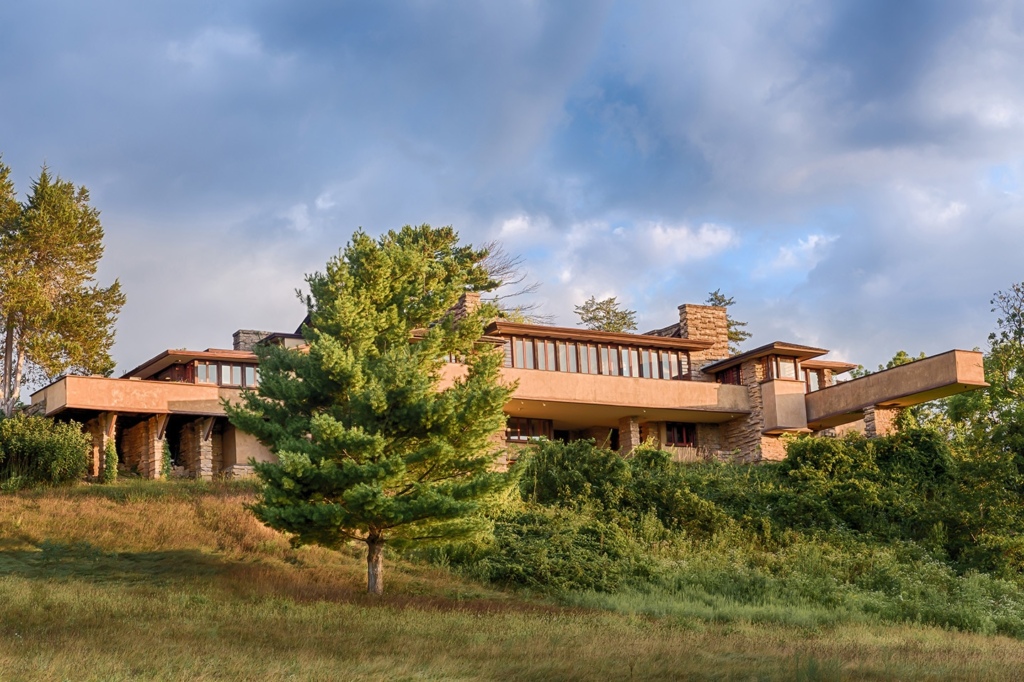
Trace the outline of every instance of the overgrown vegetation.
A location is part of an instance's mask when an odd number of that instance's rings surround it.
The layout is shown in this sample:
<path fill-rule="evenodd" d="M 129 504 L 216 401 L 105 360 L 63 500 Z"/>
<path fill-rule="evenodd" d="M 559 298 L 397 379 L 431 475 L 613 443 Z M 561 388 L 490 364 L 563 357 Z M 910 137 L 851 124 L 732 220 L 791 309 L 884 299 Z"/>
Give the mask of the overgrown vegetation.
<path fill-rule="evenodd" d="M 644 613 L 749 622 L 774 622 L 811 627 L 842 622 L 918 622 L 970 631 L 1024 637 L 1024 544 L 1018 534 L 1022 519 L 1021 478 L 1012 458 L 997 453 L 969 454 L 952 448 L 936 431 L 913 429 L 888 438 L 795 439 L 784 463 L 747 467 L 714 463 L 679 465 L 665 453 L 642 447 L 630 460 L 585 441 L 567 444 L 543 442 L 521 462 L 521 499 L 496 517 L 493 542 L 459 546 L 434 555 L 465 573 L 495 583 L 541 590 L 570 603 Z"/>
<path fill-rule="evenodd" d="M 87 457 L 91 444 L 89 437 L 82 433 L 80 424 L 73 422 L 64 423 L 37 416 L 19 416 L 10 418 L 0 418 L 0 489 L 8 491 L 44 484 L 55 485 L 70 484 L 79 480 L 84 476 L 87 464 Z"/>
<path fill-rule="evenodd" d="M 253 482 L 150 481 L 125 478 L 113 484 L 37 489 L 0 497 L 0 680 L 334 680 L 429 679 L 487 680 L 868 679 L 1008 679 L 1024 667 L 1024 650 L 1018 640 L 958 633 L 916 624 L 884 626 L 841 620 L 778 625 L 769 618 L 714 618 L 718 604 L 706 604 L 704 614 L 665 611 L 668 617 L 654 618 L 555 604 L 547 600 L 501 591 L 393 555 L 387 596 L 367 597 L 363 557 L 352 548 L 336 552 L 316 547 L 291 548 L 286 537 L 263 526 L 243 507 L 255 499 Z M 642 597 L 653 614 L 669 602 L 655 593 L 619 593 L 579 593 L 579 599 L 627 599 L 634 610 Z M 624 604 L 594 603 L 624 609 Z"/>
<path fill-rule="evenodd" d="M 117 480 L 118 474 L 118 455 L 115 442 L 113 438 L 107 440 L 104 450 L 104 464 L 101 478 L 103 483 L 112 483 Z"/>

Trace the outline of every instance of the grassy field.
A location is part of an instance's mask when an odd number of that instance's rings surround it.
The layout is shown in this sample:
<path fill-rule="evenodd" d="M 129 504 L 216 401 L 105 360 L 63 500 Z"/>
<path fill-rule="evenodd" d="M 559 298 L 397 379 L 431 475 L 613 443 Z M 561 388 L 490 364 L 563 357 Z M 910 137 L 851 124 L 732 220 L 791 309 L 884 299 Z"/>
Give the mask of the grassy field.
<path fill-rule="evenodd" d="M 678 616 L 650 617 L 561 605 L 463 581 L 443 571 L 388 558 L 385 597 L 374 599 L 364 595 L 364 563 L 358 552 L 331 552 L 315 548 L 292 550 L 281 536 L 261 526 L 241 507 L 253 494 L 247 486 L 126 481 L 110 486 L 82 486 L 0 496 L 0 680 L 393 680 L 463 680 L 852 679 L 1024 679 L 1024 645 L 1019 640 L 957 633 L 929 627 L 860 624 L 796 627 Z"/>

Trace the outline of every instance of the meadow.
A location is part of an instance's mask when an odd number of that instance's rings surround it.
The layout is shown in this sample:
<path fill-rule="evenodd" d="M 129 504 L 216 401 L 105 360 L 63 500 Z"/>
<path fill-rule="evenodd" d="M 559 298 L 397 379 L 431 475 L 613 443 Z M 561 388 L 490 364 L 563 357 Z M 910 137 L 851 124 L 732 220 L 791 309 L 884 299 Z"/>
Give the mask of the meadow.
<path fill-rule="evenodd" d="M 292 549 L 284 537 L 260 525 L 243 507 L 256 493 L 251 484 L 124 480 L 114 484 L 40 489 L 0 495 L 0 680 L 470 680 L 849 679 L 1014 679 L 1024 668 L 1024 647 L 1017 638 L 860 617 L 771 618 L 687 600 L 682 593 L 578 592 L 573 599 L 517 589 L 501 589 L 446 569 L 388 554 L 385 597 L 365 596 L 365 563 L 359 550 Z"/>

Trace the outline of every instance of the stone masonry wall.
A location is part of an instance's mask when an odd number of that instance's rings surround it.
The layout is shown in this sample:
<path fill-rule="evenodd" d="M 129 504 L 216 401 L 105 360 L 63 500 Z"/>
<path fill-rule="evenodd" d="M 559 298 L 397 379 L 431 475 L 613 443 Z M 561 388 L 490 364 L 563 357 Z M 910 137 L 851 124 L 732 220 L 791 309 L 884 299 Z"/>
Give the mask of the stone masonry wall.
<path fill-rule="evenodd" d="M 697 380 L 708 381 L 712 379 L 704 375 L 699 371 L 701 367 L 709 363 L 729 357 L 728 332 L 726 308 L 722 307 L 691 304 L 679 305 L 679 327 L 681 337 L 696 340 L 714 341 L 714 345 L 710 349 L 690 352 L 692 379 Z"/>
<path fill-rule="evenodd" d="M 460 319 L 468 313 L 476 310 L 480 305 L 481 294 L 478 292 L 466 292 L 460 298 L 456 304 L 450 309 L 456 319 Z"/>
<path fill-rule="evenodd" d="M 188 476 L 205 480 L 211 480 L 214 472 L 214 438 L 203 440 L 203 432 L 205 419 L 198 419 L 183 425 L 181 432 L 180 446 L 183 463 Z"/>
<path fill-rule="evenodd" d="M 641 444 L 640 429 L 639 423 L 637 417 L 627 417 L 619 420 L 619 448 L 618 452 L 623 455 L 628 455 L 637 447 Z"/>
<path fill-rule="evenodd" d="M 864 413 L 865 435 L 870 438 L 889 435 L 896 432 L 896 422 L 903 408 L 895 407 L 889 407 L 871 406 L 864 409 Z"/>
<path fill-rule="evenodd" d="M 785 456 L 785 443 L 780 437 L 761 434 L 765 427 L 763 402 L 760 382 L 765 378 L 763 366 L 759 360 L 755 359 L 741 363 L 741 383 L 747 389 L 751 412 L 747 417 L 734 420 L 722 425 L 724 447 L 731 452 L 735 460 L 743 462 L 757 462 L 763 460 L 782 460 Z"/>
<path fill-rule="evenodd" d="M 233 350 L 251 351 L 254 346 L 261 340 L 270 334 L 271 332 L 257 330 L 241 329 L 233 333 Z"/>
<path fill-rule="evenodd" d="M 157 438 L 159 427 L 159 417 L 154 416 L 123 431 L 121 442 L 123 460 L 128 467 L 136 470 L 144 478 L 155 479 L 159 478 L 161 474 L 163 454 L 163 440 Z"/>

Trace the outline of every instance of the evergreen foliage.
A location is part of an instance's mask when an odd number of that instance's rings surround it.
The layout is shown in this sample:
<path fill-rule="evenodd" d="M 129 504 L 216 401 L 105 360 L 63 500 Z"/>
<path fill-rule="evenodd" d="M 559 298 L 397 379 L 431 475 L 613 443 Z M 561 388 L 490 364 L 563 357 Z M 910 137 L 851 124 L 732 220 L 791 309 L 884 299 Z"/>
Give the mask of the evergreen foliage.
<path fill-rule="evenodd" d="M 622 308 L 615 296 L 599 301 L 592 295 L 584 304 L 575 307 L 575 311 L 584 327 L 594 330 L 613 332 L 625 332 L 637 330 L 635 311 Z"/>
<path fill-rule="evenodd" d="M 82 433 L 80 424 L 73 422 L 60 422 L 37 416 L 17 416 L 10 418 L 0 418 L 0 489 L 11 490 L 42 484 L 63 485 L 78 481 L 84 476 L 91 447 L 91 439 Z"/>
<path fill-rule="evenodd" d="M 32 185 L 27 202 L 18 203 L 9 168 L 0 161 L 0 336 L 3 340 L 3 357 L 0 366 L 0 409 L 9 416 L 13 411 L 26 375 L 47 378 L 63 373 L 109 374 L 115 366 L 110 356 L 116 318 L 125 301 L 118 282 L 104 288 L 95 283 L 98 262 L 103 252 L 103 233 L 98 210 L 89 205 L 89 190 L 54 176 L 44 167 Z"/>
<path fill-rule="evenodd" d="M 118 455 L 114 439 L 111 438 L 107 440 L 104 451 L 104 464 L 102 474 L 102 483 L 112 483 L 116 481 L 118 474 Z"/>
<path fill-rule="evenodd" d="M 309 275 L 308 322 L 302 330 L 309 349 L 298 350 L 262 345 L 255 350 L 260 357 L 259 391 L 245 393 L 240 406 L 225 405 L 231 422 L 269 446 L 280 461 L 254 465 L 264 488 L 252 511 L 267 525 L 293 534 L 295 542 L 335 547 L 354 540 L 367 543 L 368 591 L 382 592 L 381 553 L 384 544 L 436 541 L 484 533 L 490 526 L 481 512 L 514 482 L 508 475 L 492 471 L 499 449 L 489 440 L 504 424 L 503 407 L 512 389 L 499 384 L 500 350 L 480 340 L 485 324 L 497 311 L 488 304 L 457 318 L 450 310 L 465 292 L 492 290 L 497 284 L 481 264 L 487 252 L 460 245 L 453 229 L 423 226 L 391 231 L 375 240 L 359 230 L 341 254 L 327 263 L 326 272 Z M 449 384 L 441 382 L 456 366 L 445 363 L 450 356 L 464 360 L 466 372 Z"/>
<path fill-rule="evenodd" d="M 730 354 L 738 354 L 740 351 L 740 344 L 752 337 L 752 333 L 745 330 L 747 322 L 736 320 L 727 314 L 727 328 Z M 735 298 L 724 295 L 719 288 L 709 294 L 705 302 L 708 305 L 727 308 L 735 304 Z"/>

